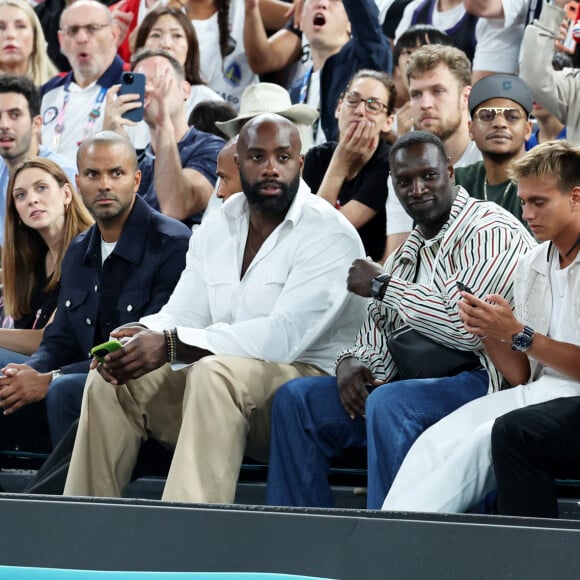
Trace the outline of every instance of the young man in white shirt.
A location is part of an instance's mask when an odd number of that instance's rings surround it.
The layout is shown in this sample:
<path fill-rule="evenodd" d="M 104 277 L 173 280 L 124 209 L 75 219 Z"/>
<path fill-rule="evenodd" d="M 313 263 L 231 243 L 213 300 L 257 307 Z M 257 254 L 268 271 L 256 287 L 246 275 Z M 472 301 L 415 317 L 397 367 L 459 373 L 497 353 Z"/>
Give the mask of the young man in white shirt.
<path fill-rule="evenodd" d="M 494 487 L 494 474 L 491 459 L 491 434 L 495 419 L 513 410 L 558 398 L 580 395 L 580 223 L 580 150 L 561 140 L 540 145 L 512 164 L 512 176 L 518 183 L 518 194 L 523 206 L 523 215 L 537 239 L 543 243 L 519 259 L 514 282 L 515 313 L 502 293 L 462 292 L 463 299 L 459 305 L 466 331 L 480 338 L 494 365 L 512 387 L 468 403 L 426 431 L 415 443 L 406 457 L 383 505 L 385 510 L 455 512 L 467 511 Z"/>

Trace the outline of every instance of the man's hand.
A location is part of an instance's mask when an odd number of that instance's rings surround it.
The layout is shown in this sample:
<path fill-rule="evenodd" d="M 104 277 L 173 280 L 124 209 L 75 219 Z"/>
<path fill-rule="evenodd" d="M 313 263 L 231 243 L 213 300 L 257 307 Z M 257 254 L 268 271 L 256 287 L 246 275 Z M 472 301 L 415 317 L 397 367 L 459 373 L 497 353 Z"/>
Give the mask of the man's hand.
<path fill-rule="evenodd" d="M 111 333 L 111 337 L 115 338 L 132 337 L 123 347 L 106 355 L 103 364 L 98 364 L 94 360 L 91 367 L 96 368 L 106 381 L 116 385 L 125 383 L 129 380 L 136 379 L 160 367 L 167 362 L 167 355 L 165 339 L 163 332 L 158 332 L 138 327 L 130 327 L 117 330 Z"/>
<path fill-rule="evenodd" d="M 371 285 L 373 278 L 383 273 L 383 269 L 381 265 L 373 261 L 369 259 L 359 259 L 355 260 L 349 270 L 347 280 L 347 289 L 351 292 L 363 297 L 370 297 Z"/>
<path fill-rule="evenodd" d="M 463 300 L 458 302 L 459 315 L 467 331 L 482 338 L 490 338 L 504 342 L 511 342 L 513 335 L 521 331 L 524 326 L 514 316 L 510 305 L 501 295 L 488 295 L 484 301 L 467 292 L 461 292 Z"/>
<path fill-rule="evenodd" d="M 52 373 L 41 373 L 32 368 L 27 365 L 12 363 L 1 369 L 3 375 L 0 379 L 0 406 L 3 410 L 3 415 L 10 415 L 25 405 L 44 399 L 49 388 L 52 378 Z"/>
<path fill-rule="evenodd" d="M 125 12 L 120 9 L 126 3 L 123 1 L 117 4 L 112 12 L 113 19 L 116 30 L 116 43 L 118 48 L 123 43 L 127 36 L 131 22 L 134 16 L 132 12 Z"/>
<path fill-rule="evenodd" d="M 112 86 L 107 92 L 106 99 L 106 103 L 103 120 L 103 129 L 113 131 L 121 134 L 127 137 L 127 134 L 124 129 L 125 126 L 134 126 L 136 123 L 121 116 L 129 110 L 137 109 L 141 106 L 140 95 L 136 93 L 125 94 L 119 96 L 120 84 Z"/>
<path fill-rule="evenodd" d="M 369 368 L 354 357 L 349 357 L 342 360 L 337 367 L 336 372 L 338 390 L 342 406 L 353 420 L 357 415 L 365 416 L 365 402 L 369 393 L 366 385 L 371 385 L 375 387 L 385 383 L 375 378 Z"/>
<path fill-rule="evenodd" d="M 153 123 L 153 128 L 162 127 L 168 125 L 171 121 L 169 111 L 167 95 L 170 94 L 171 88 L 176 82 L 174 74 L 172 69 L 168 68 L 161 73 L 156 65 L 153 78 L 148 78 L 146 85 L 145 112 L 148 122 Z"/>
<path fill-rule="evenodd" d="M 300 23 L 302 12 L 304 0 L 293 0 L 292 4 L 287 11 L 284 16 L 288 19 L 293 16 L 294 18 L 293 25 L 295 29 L 300 29 Z"/>
<path fill-rule="evenodd" d="M 410 100 L 397 110 L 397 135 L 401 136 L 407 133 L 412 130 L 415 122 L 413 115 L 414 114 L 412 110 Z"/>

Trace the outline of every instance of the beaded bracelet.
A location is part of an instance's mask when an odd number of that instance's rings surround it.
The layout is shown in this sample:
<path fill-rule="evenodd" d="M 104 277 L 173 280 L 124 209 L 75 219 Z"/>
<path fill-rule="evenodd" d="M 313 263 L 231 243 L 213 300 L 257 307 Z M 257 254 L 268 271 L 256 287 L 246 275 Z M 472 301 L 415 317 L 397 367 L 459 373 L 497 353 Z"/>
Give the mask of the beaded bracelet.
<path fill-rule="evenodd" d="M 165 340 L 166 350 L 166 357 L 168 363 L 172 363 L 176 361 L 177 334 L 175 329 L 171 330 L 163 330 Z"/>

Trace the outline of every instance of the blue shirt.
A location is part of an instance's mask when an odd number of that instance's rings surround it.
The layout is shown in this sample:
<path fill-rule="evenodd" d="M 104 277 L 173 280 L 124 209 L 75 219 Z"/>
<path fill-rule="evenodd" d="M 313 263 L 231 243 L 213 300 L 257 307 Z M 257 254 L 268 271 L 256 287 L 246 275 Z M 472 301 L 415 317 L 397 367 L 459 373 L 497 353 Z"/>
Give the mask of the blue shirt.
<path fill-rule="evenodd" d="M 532 134 L 529 140 L 525 144 L 525 150 L 528 151 L 539 144 L 538 141 L 539 127 Z M 567 138 L 567 128 L 565 125 L 556 138 L 556 140 L 563 140 Z"/>
<path fill-rule="evenodd" d="M 179 222 L 153 210 L 137 196 L 133 209 L 128 217 L 120 237 L 113 251 L 103 264 L 101 258 L 101 234 L 96 224 L 76 237 L 70 245 L 62 263 L 61 286 L 55 319 L 47 326 L 39 348 L 26 363 L 42 373 L 61 368 L 66 373 L 88 372 L 90 348 L 108 339 L 110 332 L 119 326 L 156 312 L 167 302 L 185 266 L 185 257 L 191 230 Z"/>
<path fill-rule="evenodd" d="M 6 195 L 9 179 L 10 169 L 1 156 L 0 159 L 0 247 L 4 242 L 4 228 L 6 205 Z M 38 156 L 52 160 L 59 165 L 64 170 L 72 184 L 75 185 L 76 166 L 72 166 L 65 157 L 53 151 L 47 147 L 40 145 L 38 152 Z"/>
<path fill-rule="evenodd" d="M 192 126 L 182 139 L 177 144 L 182 167 L 195 170 L 201 174 L 214 186 L 217 179 L 216 171 L 217 157 L 226 142 L 218 136 L 200 131 Z M 150 143 L 139 158 L 139 168 L 142 173 L 139 195 L 153 208 L 160 211 L 159 203 L 154 185 L 154 171 L 155 155 Z M 188 220 L 184 220 L 189 226 L 193 222 L 200 223 L 200 220 L 195 220 L 193 215 Z"/>

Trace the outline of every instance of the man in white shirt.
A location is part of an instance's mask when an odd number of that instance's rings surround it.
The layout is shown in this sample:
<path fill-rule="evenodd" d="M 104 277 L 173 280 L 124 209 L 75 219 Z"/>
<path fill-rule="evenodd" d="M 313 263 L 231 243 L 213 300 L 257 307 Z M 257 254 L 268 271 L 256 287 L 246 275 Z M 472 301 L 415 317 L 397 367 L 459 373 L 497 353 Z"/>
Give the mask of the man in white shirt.
<path fill-rule="evenodd" d="M 41 110 L 42 122 L 42 142 L 75 164 L 78 146 L 87 136 L 102 129 L 102 122 L 107 89 L 120 81 L 123 70 L 123 61 L 116 55 L 118 29 L 114 26 L 113 17 L 105 5 L 93 0 L 77 0 L 63 11 L 60 21 L 59 40 L 63 54 L 67 57 L 73 70 L 66 75 L 57 75 L 41 88 L 42 100 Z"/>
<path fill-rule="evenodd" d="M 471 65 L 465 54 L 455 47 L 439 45 L 425 45 L 413 53 L 407 63 L 407 74 L 414 129 L 427 131 L 436 135 L 443 141 L 448 157 L 455 168 L 471 164 L 481 160 L 481 153 L 474 142 L 470 139 L 468 98 L 471 90 Z M 391 179 L 389 177 L 389 192 L 387 200 L 387 235 L 386 258 L 404 240 L 412 228 L 412 221 L 403 209 L 394 192 Z"/>
<path fill-rule="evenodd" d="M 171 298 L 158 314 L 140 319 L 141 326 L 123 327 L 112 333 L 115 338 L 133 337 L 124 347 L 110 354 L 90 375 L 65 490 L 66 495 L 119 496 L 129 480 L 142 441 L 151 437 L 176 448 L 162 499 L 192 502 L 233 502 L 243 454 L 267 459 L 269 440 L 269 408 L 278 386 L 295 377 L 325 375 L 332 371 L 335 354 L 352 340 L 364 316 L 364 301 L 346 291 L 345 280 L 351 260 L 365 254 L 356 230 L 326 202 L 312 195 L 299 178 L 303 162 L 299 132 L 291 122 L 274 113 L 253 118 L 243 128 L 239 136 L 237 159 L 244 193 L 234 195 L 218 210 L 212 212 L 192 236 L 185 270 Z"/>

